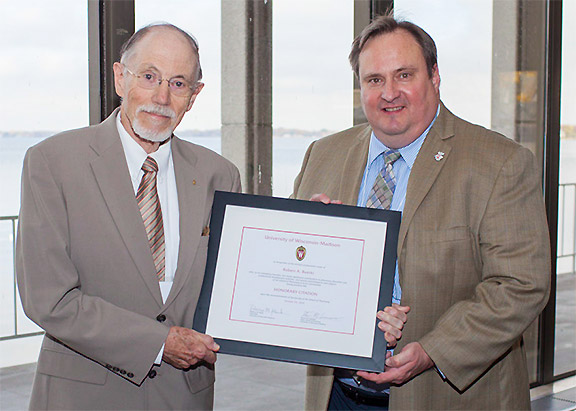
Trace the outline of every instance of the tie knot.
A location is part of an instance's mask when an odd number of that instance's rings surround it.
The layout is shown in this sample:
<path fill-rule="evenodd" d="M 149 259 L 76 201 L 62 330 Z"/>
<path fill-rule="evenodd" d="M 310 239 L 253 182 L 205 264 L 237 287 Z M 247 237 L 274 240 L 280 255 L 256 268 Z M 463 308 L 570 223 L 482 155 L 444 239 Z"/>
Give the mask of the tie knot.
<path fill-rule="evenodd" d="M 151 157 L 147 157 L 145 161 L 142 166 L 142 170 L 145 172 L 157 172 L 158 170 L 158 166 L 156 161 Z"/>
<path fill-rule="evenodd" d="M 397 150 L 390 149 L 386 151 L 383 153 L 384 159 L 386 165 L 391 164 L 392 164 L 397 160 L 399 159 L 401 155 Z"/>

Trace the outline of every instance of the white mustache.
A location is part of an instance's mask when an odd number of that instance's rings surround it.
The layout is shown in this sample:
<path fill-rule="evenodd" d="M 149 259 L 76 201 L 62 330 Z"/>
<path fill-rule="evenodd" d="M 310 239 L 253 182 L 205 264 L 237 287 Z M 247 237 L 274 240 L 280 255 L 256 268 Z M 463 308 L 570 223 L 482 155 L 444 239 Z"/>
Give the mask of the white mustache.
<path fill-rule="evenodd" d="M 173 110 L 168 107 L 160 106 L 152 104 L 146 104 L 148 105 L 139 106 L 137 109 L 137 113 L 142 112 L 146 112 L 160 115 L 171 118 L 171 119 L 175 118 L 176 114 Z"/>

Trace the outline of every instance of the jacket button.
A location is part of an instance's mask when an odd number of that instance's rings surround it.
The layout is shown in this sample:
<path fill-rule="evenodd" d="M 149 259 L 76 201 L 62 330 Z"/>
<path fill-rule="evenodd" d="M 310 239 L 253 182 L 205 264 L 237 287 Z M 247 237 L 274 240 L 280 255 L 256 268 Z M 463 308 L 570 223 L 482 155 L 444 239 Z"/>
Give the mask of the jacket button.
<path fill-rule="evenodd" d="M 166 320 L 166 316 L 163 314 L 161 314 L 156 317 L 156 320 L 160 322 L 164 322 Z"/>
<path fill-rule="evenodd" d="M 150 370 L 148 374 L 148 377 L 151 379 L 155 378 L 155 377 L 157 374 L 158 373 L 154 370 Z"/>
<path fill-rule="evenodd" d="M 134 376 L 135 375 L 131 372 L 129 372 L 126 374 L 128 378 L 133 378 Z"/>

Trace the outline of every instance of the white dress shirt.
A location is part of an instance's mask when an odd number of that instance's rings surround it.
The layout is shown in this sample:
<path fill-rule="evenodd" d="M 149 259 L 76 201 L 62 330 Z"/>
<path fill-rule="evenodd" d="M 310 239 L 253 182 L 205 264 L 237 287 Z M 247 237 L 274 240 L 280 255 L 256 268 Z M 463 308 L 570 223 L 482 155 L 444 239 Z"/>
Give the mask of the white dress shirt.
<path fill-rule="evenodd" d="M 131 137 L 120 122 L 120 114 L 117 118 L 117 125 L 125 155 L 135 195 L 144 173 L 141 168 L 148 155 L 158 163 L 157 184 L 157 189 L 161 207 L 164 230 L 165 248 L 165 281 L 159 282 L 161 289 L 163 301 L 166 301 L 172 285 L 177 266 L 179 242 L 179 217 L 178 198 L 171 146 L 171 141 L 160 146 L 157 151 L 149 154 Z"/>
<path fill-rule="evenodd" d="M 165 304 L 171 289 L 177 266 L 179 246 L 179 218 L 178 197 L 173 160 L 171 148 L 171 140 L 159 147 L 157 151 L 149 154 L 130 136 L 120 121 L 120 112 L 117 117 L 117 127 L 124 151 L 135 195 L 136 195 L 141 180 L 144 173 L 141 168 L 148 155 L 158 163 L 157 184 L 157 190 L 162 212 L 165 246 L 165 281 L 159 282 L 162 298 Z M 164 347 L 163 345 L 155 361 L 157 365 L 161 364 Z"/>

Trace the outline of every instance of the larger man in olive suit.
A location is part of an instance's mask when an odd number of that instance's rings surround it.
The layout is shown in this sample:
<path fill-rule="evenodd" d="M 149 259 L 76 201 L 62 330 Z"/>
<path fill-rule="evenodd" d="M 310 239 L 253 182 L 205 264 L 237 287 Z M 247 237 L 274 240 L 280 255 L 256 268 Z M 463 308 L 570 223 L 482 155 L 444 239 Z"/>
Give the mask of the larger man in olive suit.
<path fill-rule="evenodd" d="M 310 367 L 308 371 L 306 407 L 310 409 L 387 409 L 408 410 L 440 409 L 530 409 L 529 384 L 522 334 L 543 308 L 548 298 L 550 260 L 547 225 L 541 190 L 541 181 L 532 152 L 501 135 L 456 117 L 441 103 L 439 93 L 440 80 L 434 41 L 419 27 L 407 22 L 398 22 L 391 17 L 380 17 L 370 24 L 354 42 L 350 60 L 360 82 L 362 106 L 369 122 L 320 140 L 310 146 L 295 184 L 294 195 L 298 198 L 365 206 L 379 200 L 384 192 L 392 193 L 390 209 L 403 211 L 398 244 L 398 259 L 394 300 L 402 302 L 378 313 L 379 323 L 391 345 L 399 341 L 382 374 L 359 372 L 354 375 L 330 368 Z M 393 385 L 387 398 L 386 389 L 389 382 Z"/>
<path fill-rule="evenodd" d="M 211 337 L 190 329 L 203 279 L 208 239 L 208 226 L 214 190 L 240 191 L 239 173 L 231 163 L 207 149 L 178 139 L 172 132 L 193 104 L 202 87 L 197 43 L 192 37 L 174 26 L 163 24 L 146 27 L 135 34 L 124 47 L 120 62 L 114 64 L 115 88 L 123 103 L 108 119 L 96 126 L 61 133 L 29 149 L 25 159 L 22 180 L 22 197 L 17 248 L 17 270 L 19 289 L 26 314 L 46 331 L 39 358 L 30 405 L 31 409 L 212 409 L 215 353 L 219 348 Z"/>

